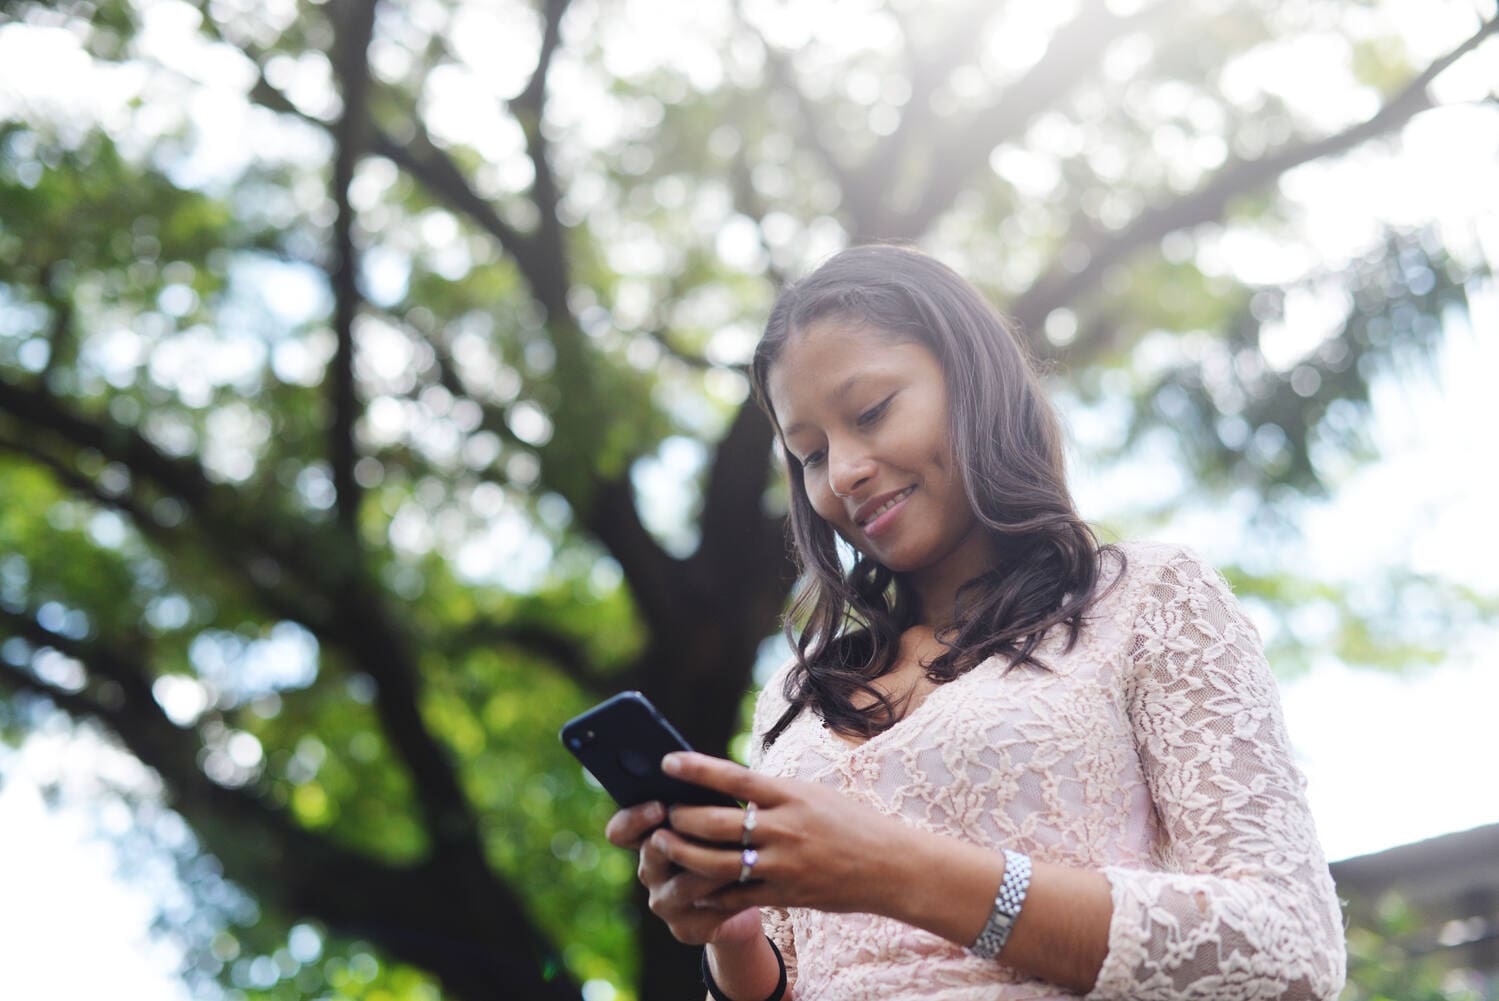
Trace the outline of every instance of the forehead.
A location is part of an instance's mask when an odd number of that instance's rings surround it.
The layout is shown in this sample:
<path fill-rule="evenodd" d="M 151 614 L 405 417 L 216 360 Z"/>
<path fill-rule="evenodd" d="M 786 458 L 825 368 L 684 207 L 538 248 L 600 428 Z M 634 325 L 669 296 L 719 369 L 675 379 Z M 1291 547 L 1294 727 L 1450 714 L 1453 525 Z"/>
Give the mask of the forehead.
<path fill-rule="evenodd" d="M 940 364 L 923 344 L 860 321 L 833 318 L 812 323 L 792 335 L 767 371 L 766 389 L 778 421 L 789 433 L 793 425 L 814 414 L 820 406 L 836 404 L 844 394 L 866 380 L 884 382 L 921 373 L 941 378 Z"/>

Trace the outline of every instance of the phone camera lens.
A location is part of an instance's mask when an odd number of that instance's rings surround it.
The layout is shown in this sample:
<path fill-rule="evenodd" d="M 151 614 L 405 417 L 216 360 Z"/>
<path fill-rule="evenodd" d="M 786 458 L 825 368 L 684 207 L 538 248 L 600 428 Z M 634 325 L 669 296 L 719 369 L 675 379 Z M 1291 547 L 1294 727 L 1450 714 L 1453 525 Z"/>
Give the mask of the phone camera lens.
<path fill-rule="evenodd" d="M 581 748 L 583 741 L 577 737 L 572 737 L 569 742 L 570 746 L 575 749 Z"/>

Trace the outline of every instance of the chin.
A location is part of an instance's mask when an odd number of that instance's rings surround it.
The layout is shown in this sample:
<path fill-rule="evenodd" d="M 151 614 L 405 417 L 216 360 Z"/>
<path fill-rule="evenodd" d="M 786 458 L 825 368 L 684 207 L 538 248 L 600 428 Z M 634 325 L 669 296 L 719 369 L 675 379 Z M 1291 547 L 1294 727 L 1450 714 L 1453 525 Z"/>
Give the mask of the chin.
<path fill-rule="evenodd" d="M 922 564 L 921 559 L 913 559 L 907 554 L 897 553 L 885 554 L 871 553 L 870 557 L 880 563 L 893 572 L 898 573 L 907 573 L 920 568 Z"/>

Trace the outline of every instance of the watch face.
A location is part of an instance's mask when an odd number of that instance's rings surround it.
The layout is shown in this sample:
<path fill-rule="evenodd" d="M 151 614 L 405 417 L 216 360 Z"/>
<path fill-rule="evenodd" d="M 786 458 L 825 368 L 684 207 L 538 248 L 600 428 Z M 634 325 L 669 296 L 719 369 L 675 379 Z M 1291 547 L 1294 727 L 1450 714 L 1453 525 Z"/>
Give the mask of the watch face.
<path fill-rule="evenodd" d="M 1029 856 L 1006 849 L 1004 853 L 1006 858 L 1006 869 L 991 912 L 985 926 L 972 946 L 968 947 L 970 954 L 986 959 L 991 959 L 998 955 L 1008 938 L 1014 921 L 1022 907 L 1028 887 L 1031 871 Z"/>

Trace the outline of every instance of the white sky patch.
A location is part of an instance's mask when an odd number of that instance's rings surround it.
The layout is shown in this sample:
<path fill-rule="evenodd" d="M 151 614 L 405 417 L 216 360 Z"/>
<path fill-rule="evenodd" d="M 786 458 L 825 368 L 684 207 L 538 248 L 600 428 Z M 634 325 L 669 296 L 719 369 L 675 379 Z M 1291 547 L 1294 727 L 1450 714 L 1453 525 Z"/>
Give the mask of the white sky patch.
<path fill-rule="evenodd" d="M 110 780 L 131 783 L 140 766 L 115 762 L 122 755 L 104 752 L 96 738 L 53 734 L 34 734 L 20 751 L 0 750 L 0 831 L 4 831 L 5 851 L 0 853 L 0 954 L 7 997 L 37 1001 L 75 1001 L 82 998 L 109 998 L 113 1001 L 189 1001 L 185 986 L 173 975 L 180 958 L 173 946 L 153 936 L 149 928 L 158 904 L 147 887 L 122 883 L 118 876 L 120 861 L 114 848 L 100 837 L 93 818 L 77 808 L 50 809 L 40 793 L 41 784 L 61 779 L 63 786 L 97 785 L 99 773 L 110 773 Z"/>
<path fill-rule="evenodd" d="M 533 590 L 543 582 L 551 566 L 555 550 L 518 508 L 507 507 L 487 518 L 482 530 L 470 532 L 458 546 L 453 558 L 455 571 L 461 579 L 477 585 L 497 585 L 518 593 Z"/>
<path fill-rule="evenodd" d="M 315 637 L 300 625 L 289 621 L 282 621 L 275 624 L 265 636 L 249 640 L 235 633 L 217 630 L 200 633 L 189 646 L 189 655 L 199 675 L 217 691 L 227 696 L 230 704 L 237 704 L 278 691 L 306 687 L 315 680 L 319 665 L 319 645 Z"/>
<path fill-rule="evenodd" d="M 485 91 L 504 100 L 518 95 L 528 82 L 534 70 L 540 37 L 540 21 L 531 11 L 523 11 L 514 5 L 473 4 L 460 6 L 455 10 L 449 35 L 453 51 L 468 65 Z"/>
<path fill-rule="evenodd" d="M 1308 795 L 1322 844 L 1332 860 L 1499 821 L 1499 783 L 1493 782 L 1493 707 L 1499 704 L 1499 667 L 1491 653 L 1484 659 L 1400 678 L 1332 663 L 1282 687 L 1282 699 L 1299 764 L 1308 777 Z"/>
<path fill-rule="evenodd" d="M 128 101 L 143 90 L 149 72 L 145 67 L 132 63 L 112 65 L 92 61 L 73 34 L 61 28 L 35 28 L 18 24 L 0 26 L 0 117 L 22 120 L 40 118 L 53 122 L 74 122 L 73 132 L 80 132 L 96 121 L 120 126 Z"/>
<path fill-rule="evenodd" d="M 1298 762 L 1309 779 L 1309 798 L 1324 846 L 1333 860 L 1499 821 L 1499 785 L 1479 780 L 1494 760 L 1492 714 L 1499 701 L 1499 638 L 1492 631 L 1454 638 L 1447 663 L 1397 676 L 1327 661 L 1281 687 L 1288 725 Z M 1357 470 L 1327 503 L 1313 507 L 1303 519 L 1297 570 L 1313 578 L 1350 583 L 1379 578 L 1398 568 L 1469 586 L 1481 594 L 1499 595 L 1499 564 L 1485 534 L 1499 505 L 1499 465 L 1493 462 L 1493 373 L 1499 372 L 1499 292 L 1493 285 L 1474 291 L 1472 323 L 1450 322 L 1432 371 L 1381 377 L 1372 386 L 1376 419 L 1370 429 L 1381 451 L 1381 460 Z M 1078 492 L 1085 517 L 1108 507 L 1165 499 L 1175 487 L 1134 464 L 1098 475 L 1079 469 Z M 1240 524 L 1242 513 L 1221 509 L 1184 511 L 1159 537 L 1192 545 L 1211 560 L 1229 559 L 1241 547 L 1224 528 Z"/>
<path fill-rule="evenodd" d="M 1330 663 L 1283 687 L 1290 732 L 1309 780 L 1309 796 L 1325 847 L 1334 859 L 1499 821 L 1499 784 L 1482 779 L 1494 762 L 1493 707 L 1499 704 L 1499 638 L 1491 632 L 1455 641 L 1449 664 L 1398 678 Z M 1465 584 L 1486 595 L 1499 595 L 1499 565 L 1487 534 L 1499 504 L 1499 468 L 1493 461 L 1493 373 L 1499 372 L 1499 295 L 1492 286 L 1475 296 L 1472 324 L 1450 323 L 1435 373 L 1376 383 L 1374 434 L 1384 455 L 1339 488 L 1336 500 L 1312 512 L 1304 522 L 1307 572 L 1351 580 L 1395 566 Z"/>
<path fill-rule="evenodd" d="M 642 521 L 675 556 L 685 557 L 695 548 L 699 540 L 698 527 L 688 514 L 699 497 L 696 481 L 708 456 L 703 444 L 697 440 L 675 436 L 664 440 L 655 456 L 650 456 L 636 463 L 631 472 L 632 481 L 641 510 Z"/>
<path fill-rule="evenodd" d="M 5 942 L 4 974 L 8 996 L 34 1001 L 75 1001 L 82 998 L 108 998 L 118 1001 L 187 1001 L 187 989 L 175 976 L 175 950 L 149 934 L 155 903 L 147 890 L 122 884 L 116 876 L 118 861 L 112 848 L 94 838 L 88 819 L 77 812 L 48 810 L 35 786 L 7 769 L 7 780 L 0 792 L 0 828 L 6 832 L 6 851 L 0 854 L 0 882 L 6 902 L 0 908 L 0 942 Z"/>
<path fill-rule="evenodd" d="M 1432 373 L 1406 371 L 1399 378 L 1381 377 L 1372 388 L 1376 419 L 1371 429 L 1382 460 L 1359 470 L 1338 488 L 1335 500 L 1313 509 L 1302 522 L 1306 545 L 1303 555 L 1309 572 L 1353 581 L 1383 566 L 1400 566 L 1457 581 L 1489 594 L 1499 594 L 1499 564 L 1492 546 L 1478 543 L 1475 533 L 1485 532 L 1499 506 L 1499 464 L 1495 464 L 1493 374 L 1499 371 L 1499 290 L 1493 285 L 1472 295 L 1475 314 L 1471 324 L 1450 322 Z M 1499 674 L 1499 658 L 1492 667 Z"/>
<path fill-rule="evenodd" d="M 1353 151 L 1341 162 L 1311 163 L 1287 174 L 1280 182 L 1281 193 L 1300 206 L 1299 231 L 1307 249 L 1320 257 L 1339 259 L 1359 254 L 1378 236 L 1380 223 L 1404 227 L 1437 225 L 1444 240 L 1459 247 L 1476 245 L 1478 227 L 1493 224 L 1499 212 L 1499 108 L 1460 106 L 1432 110 L 1417 116 L 1402 131 L 1398 155 L 1376 147 Z M 1359 180 L 1350 188 L 1351 177 Z"/>
<path fill-rule="evenodd" d="M 1293 288 L 1285 295 L 1283 320 L 1265 324 L 1260 330 L 1260 346 L 1267 363 L 1278 372 L 1285 372 L 1303 360 L 1328 338 L 1334 335 L 1341 329 L 1351 303 L 1341 289 L 1317 289 Z"/>

